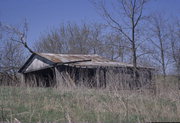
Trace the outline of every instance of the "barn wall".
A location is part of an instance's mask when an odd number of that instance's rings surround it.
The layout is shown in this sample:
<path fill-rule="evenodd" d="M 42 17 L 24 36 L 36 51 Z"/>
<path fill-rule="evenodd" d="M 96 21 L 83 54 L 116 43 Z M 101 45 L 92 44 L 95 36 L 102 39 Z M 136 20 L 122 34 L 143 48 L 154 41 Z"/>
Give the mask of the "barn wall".
<path fill-rule="evenodd" d="M 146 86 L 149 88 L 149 86 L 151 86 L 153 79 L 152 71 L 148 69 L 139 69 L 137 74 L 137 78 L 138 80 L 134 82 L 133 75 L 133 70 L 132 68 L 128 68 L 122 67 L 123 68 L 117 67 L 107 67 L 87 68 L 76 67 L 64 66 L 58 66 L 57 68 L 58 74 L 56 75 L 58 78 L 60 85 L 62 84 L 68 86 L 81 86 L 92 87 L 105 88 L 128 89 L 137 89 Z"/>
<path fill-rule="evenodd" d="M 153 78 L 152 71 L 148 69 L 138 69 L 137 74 L 137 79 L 138 80 L 134 81 L 133 76 L 133 70 L 132 68 L 128 68 L 122 67 L 124 68 L 116 67 L 112 68 L 114 67 L 109 68 L 111 67 L 105 69 L 106 73 L 106 85 L 108 88 L 125 89 L 137 89 L 142 87 L 147 86 L 148 89 L 149 85 L 150 87 L 153 81 Z"/>
<path fill-rule="evenodd" d="M 26 68 L 26 72 L 31 71 L 32 71 L 44 68 L 49 66 L 49 64 L 47 64 L 36 58 L 35 58 L 31 64 Z"/>
<path fill-rule="evenodd" d="M 74 80 L 73 79 L 70 75 L 67 70 L 67 67 L 63 66 L 57 66 L 55 69 L 56 76 L 57 86 L 56 84 L 57 88 L 59 86 L 70 86 L 68 87 L 72 86 L 70 87 L 75 86 Z"/>
<path fill-rule="evenodd" d="M 56 76 L 58 77 L 56 77 L 58 82 L 56 82 L 60 85 L 71 86 L 84 86 L 91 87 L 95 87 L 98 85 L 95 82 L 95 69 L 90 69 L 77 67 L 63 66 L 60 66 L 56 67 L 56 74 L 57 72 Z"/>
<path fill-rule="evenodd" d="M 88 68 L 74 67 L 70 66 L 60 65 L 61 66 L 57 66 L 50 71 L 48 71 L 48 69 L 31 72 L 24 74 L 24 79 L 26 83 L 26 85 L 33 86 L 49 86 L 53 87 L 70 86 L 68 87 L 78 86 L 95 87 L 100 88 L 121 89 L 137 89 L 142 87 L 147 86 L 147 88 L 152 88 L 154 87 L 152 71 L 148 69 L 139 69 L 137 75 L 138 81 L 134 82 L 133 77 L 133 70 L 132 68 L 118 67 L 106 67 Z M 53 83 L 49 84 L 48 83 L 47 81 L 53 81 Z M 45 79 L 50 75 L 50 79 L 49 80 Z"/>

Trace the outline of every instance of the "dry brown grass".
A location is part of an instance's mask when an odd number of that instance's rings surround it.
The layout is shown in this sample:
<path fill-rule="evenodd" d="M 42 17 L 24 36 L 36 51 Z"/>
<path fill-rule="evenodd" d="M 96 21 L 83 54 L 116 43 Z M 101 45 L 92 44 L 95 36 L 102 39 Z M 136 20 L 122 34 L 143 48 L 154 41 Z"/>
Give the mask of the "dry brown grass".
<path fill-rule="evenodd" d="M 180 92 L 177 87 L 177 80 L 173 77 L 169 77 L 165 80 L 160 78 L 156 78 L 157 82 L 156 87 L 157 85 L 156 95 L 150 93 L 146 90 L 134 91 L 123 90 L 119 91 L 115 90 L 101 89 L 75 88 L 36 88 L 14 87 L 0 87 L 0 121 L 13 122 L 15 118 L 21 122 L 140 122 L 163 121 L 180 121 L 180 98 L 179 96 Z"/>

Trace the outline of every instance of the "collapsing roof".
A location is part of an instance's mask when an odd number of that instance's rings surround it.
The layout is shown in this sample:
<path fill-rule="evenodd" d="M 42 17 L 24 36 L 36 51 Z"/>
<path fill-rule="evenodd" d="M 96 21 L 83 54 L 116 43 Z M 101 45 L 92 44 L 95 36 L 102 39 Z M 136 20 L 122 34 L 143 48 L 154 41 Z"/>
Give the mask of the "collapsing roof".
<path fill-rule="evenodd" d="M 99 87 L 106 88 L 104 87 L 133 88 L 138 88 L 143 86 L 146 84 L 151 82 L 152 78 L 152 69 L 144 67 L 138 67 L 137 80 L 138 81 L 134 81 L 133 66 L 132 64 L 128 64 L 115 61 L 109 60 L 98 55 L 93 55 L 61 54 L 39 53 L 33 53 L 27 61 L 21 68 L 19 71 L 22 75 L 22 82 L 30 86 L 47 87 L 57 87 L 62 85 L 69 86 L 76 86 Z"/>
<path fill-rule="evenodd" d="M 96 54 L 89 55 L 77 54 L 57 54 L 43 53 L 39 53 L 37 54 L 55 63 L 64 63 L 65 66 L 67 62 L 68 65 L 82 66 L 81 67 L 85 66 L 89 67 L 87 66 L 123 66 L 134 67 L 132 66 L 134 65 L 120 62 L 117 62 L 107 59 Z M 72 64 L 69 64 L 70 63 Z"/>
<path fill-rule="evenodd" d="M 36 67 L 40 64 L 43 65 L 45 68 L 54 66 L 55 65 L 64 65 L 80 67 L 85 68 L 83 67 L 88 68 L 105 67 L 133 67 L 133 65 L 131 64 L 124 63 L 110 60 L 95 54 L 91 55 L 73 54 L 60 54 L 42 53 L 35 53 L 31 55 L 31 56 L 27 61 L 22 67 L 19 71 L 20 72 L 25 72 L 29 65 L 30 67 L 31 63 L 37 59 L 38 59 L 42 62 L 36 62 L 36 64 L 34 66 L 39 69 L 44 67 Z M 144 66 L 143 68 L 145 68 Z M 35 68 L 34 70 L 36 70 Z"/>
<path fill-rule="evenodd" d="M 59 54 L 43 53 L 36 53 L 39 55 L 55 63 L 62 63 L 69 62 L 78 61 L 89 60 L 89 59 L 94 62 L 110 62 L 111 60 L 106 59 L 100 56 L 95 54 L 93 55 L 89 55 L 73 54 Z"/>

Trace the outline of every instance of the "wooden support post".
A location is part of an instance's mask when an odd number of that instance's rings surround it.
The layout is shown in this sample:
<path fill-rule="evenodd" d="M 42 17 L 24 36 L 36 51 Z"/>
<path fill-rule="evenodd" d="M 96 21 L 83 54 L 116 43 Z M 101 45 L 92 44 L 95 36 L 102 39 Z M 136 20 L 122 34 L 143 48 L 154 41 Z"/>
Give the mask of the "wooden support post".
<path fill-rule="evenodd" d="M 21 86 L 24 87 L 26 83 L 25 80 L 26 82 L 25 75 L 23 74 L 21 74 Z"/>
<path fill-rule="evenodd" d="M 84 80 L 84 86 L 89 87 L 88 78 L 88 71 L 86 67 L 84 69 L 84 77 L 83 82 Z"/>
<path fill-rule="evenodd" d="M 57 68 L 53 67 L 55 68 L 52 68 L 53 76 L 53 81 L 52 85 L 54 88 L 57 84 L 56 74 L 56 70 L 55 69 Z"/>
<path fill-rule="evenodd" d="M 100 84 L 99 77 L 100 79 L 99 75 L 100 71 L 99 66 L 96 70 L 96 86 L 99 87 L 100 87 Z"/>
<path fill-rule="evenodd" d="M 106 80 L 106 68 L 104 68 L 103 70 L 104 74 L 103 72 L 104 76 L 104 87 L 106 88 L 107 85 Z"/>
<path fill-rule="evenodd" d="M 78 81 L 80 87 L 81 86 L 83 85 L 83 72 L 81 67 L 79 67 L 79 83 Z"/>
<path fill-rule="evenodd" d="M 56 87 L 62 86 L 64 82 L 63 78 L 61 74 L 58 70 L 57 67 L 53 68 L 55 69 L 55 75 Z"/>

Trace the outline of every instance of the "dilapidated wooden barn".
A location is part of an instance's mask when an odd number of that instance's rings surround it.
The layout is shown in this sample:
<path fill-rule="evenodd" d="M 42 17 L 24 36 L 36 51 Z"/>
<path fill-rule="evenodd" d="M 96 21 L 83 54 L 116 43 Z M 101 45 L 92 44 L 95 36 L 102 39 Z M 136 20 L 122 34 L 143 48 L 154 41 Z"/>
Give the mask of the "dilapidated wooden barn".
<path fill-rule="evenodd" d="M 101 88 L 114 87 L 122 89 L 128 89 L 139 88 L 147 85 L 151 85 L 153 77 L 153 70 L 155 69 L 143 67 L 138 67 L 138 73 L 137 75 L 138 81 L 133 81 L 133 68 L 132 64 L 128 64 L 109 60 L 98 55 L 88 55 L 66 54 L 60 54 L 40 53 L 33 53 L 27 61 L 22 67 L 19 71 L 22 75 L 22 81 L 25 85 L 30 86 L 48 87 L 69 86 L 78 86 L 97 87 Z"/>

